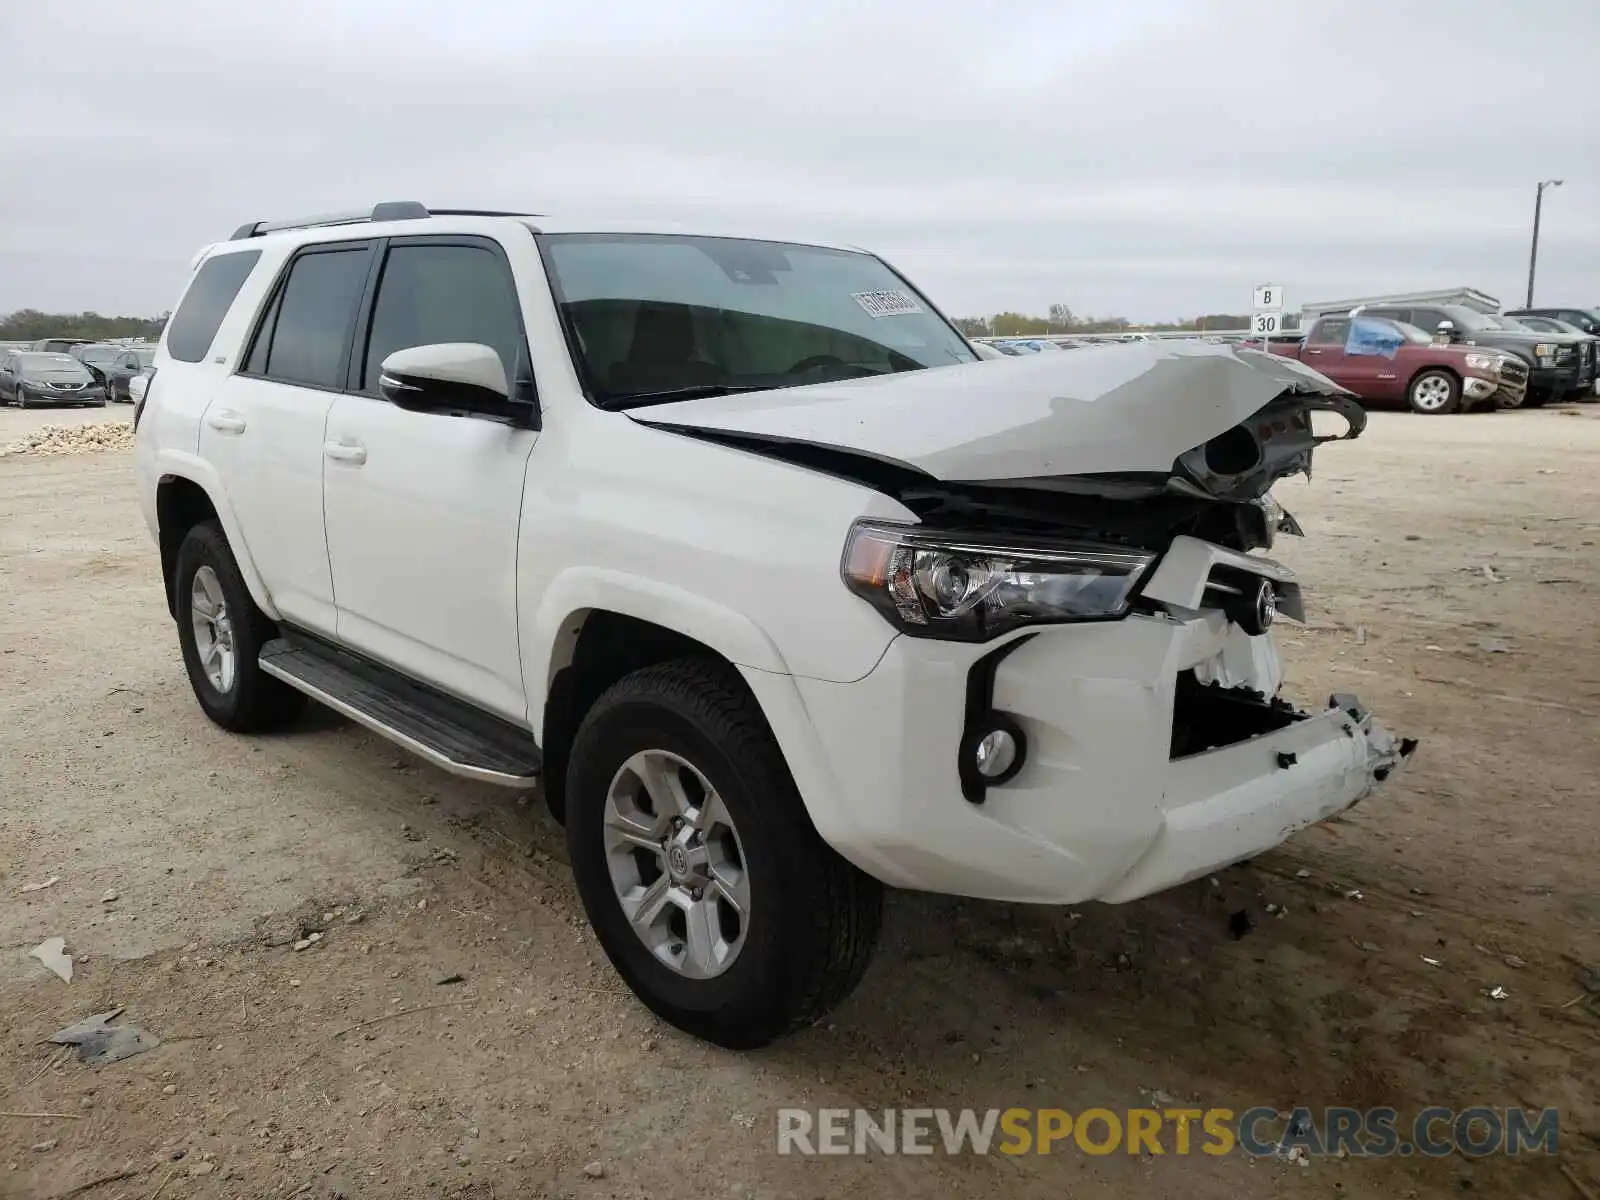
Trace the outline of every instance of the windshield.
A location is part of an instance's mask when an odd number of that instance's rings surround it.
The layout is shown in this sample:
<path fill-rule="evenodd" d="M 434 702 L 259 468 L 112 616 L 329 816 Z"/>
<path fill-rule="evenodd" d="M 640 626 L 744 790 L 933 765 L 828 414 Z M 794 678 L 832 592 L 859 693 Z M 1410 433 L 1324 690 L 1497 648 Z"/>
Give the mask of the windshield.
<path fill-rule="evenodd" d="M 1474 310 L 1459 306 L 1452 306 L 1443 310 L 1443 316 L 1451 321 L 1457 330 L 1472 331 L 1485 331 L 1495 328 L 1485 323 L 1485 317 Z"/>
<path fill-rule="evenodd" d="M 879 260 L 863 253 L 764 241 L 654 234 L 558 234 L 539 237 L 551 283 L 590 397 L 602 407 L 622 409 L 691 395 L 790 387 L 977 361 L 969 345 L 918 293 Z"/>
<path fill-rule="evenodd" d="M 153 349 L 139 349 L 134 352 L 140 369 L 150 367 L 153 363 L 155 352 Z"/>
<path fill-rule="evenodd" d="M 84 346 L 76 348 L 73 353 L 78 360 L 98 366 L 109 366 L 117 356 L 118 352 L 115 347 L 105 346 Z"/>
<path fill-rule="evenodd" d="M 1495 315 L 1483 315 L 1478 318 L 1481 323 L 1481 328 L 1503 331 L 1527 331 L 1527 327 L 1521 324 L 1513 318 Z"/>
<path fill-rule="evenodd" d="M 52 377 L 75 379 L 89 374 L 83 365 L 71 356 L 63 353 L 31 352 L 17 355 L 19 367 L 24 374 L 33 375 L 48 375 Z"/>

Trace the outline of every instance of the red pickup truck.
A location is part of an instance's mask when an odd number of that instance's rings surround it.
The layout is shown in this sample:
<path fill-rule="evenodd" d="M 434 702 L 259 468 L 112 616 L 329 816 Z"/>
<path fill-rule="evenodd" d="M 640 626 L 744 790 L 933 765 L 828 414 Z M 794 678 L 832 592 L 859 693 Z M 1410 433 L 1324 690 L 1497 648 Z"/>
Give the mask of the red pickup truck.
<path fill-rule="evenodd" d="M 1301 343 L 1270 343 L 1270 352 L 1296 358 L 1350 390 L 1364 402 L 1403 401 L 1417 414 L 1436 415 L 1475 408 L 1520 407 L 1528 385 L 1528 368 L 1521 359 L 1489 348 L 1439 343 L 1416 327 L 1385 318 L 1343 316 L 1319 318 Z M 1357 322 L 1356 337 L 1352 340 L 1352 322 Z"/>

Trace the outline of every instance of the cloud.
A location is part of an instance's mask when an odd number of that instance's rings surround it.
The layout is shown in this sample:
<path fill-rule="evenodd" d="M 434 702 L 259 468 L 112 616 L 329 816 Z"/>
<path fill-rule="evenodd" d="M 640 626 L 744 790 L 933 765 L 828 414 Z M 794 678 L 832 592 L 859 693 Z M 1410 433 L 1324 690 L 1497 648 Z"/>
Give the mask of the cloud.
<path fill-rule="evenodd" d="M 1465 283 L 1515 301 L 1524 287 L 1533 183 L 1554 174 L 1567 183 L 1548 195 L 1540 264 L 1541 298 L 1600 302 L 1600 117 L 1591 58 L 1600 37 L 1600 8 L 1574 0 L 1422 6 L 1359 0 L 1324 6 L 1244 0 L 1144 0 L 1138 5 L 887 0 L 869 4 L 691 1 L 665 6 L 618 0 L 597 7 L 423 0 L 280 0 L 243 9 L 181 0 L 133 9 L 104 0 L 57 0 L 48 23 L 0 15 L 0 44 L 49 70 L 5 72 L 0 85 L 0 311 L 23 306 L 149 313 L 169 306 L 193 250 L 247 220 L 366 206 L 379 198 L 680 220 L 834 238 L 881 250 L 955 313 L 1069 304 L 1076 310 L 1152 318 L 1242 308 L 1252 284 L 1271 277 L 1300 299 Z"/>

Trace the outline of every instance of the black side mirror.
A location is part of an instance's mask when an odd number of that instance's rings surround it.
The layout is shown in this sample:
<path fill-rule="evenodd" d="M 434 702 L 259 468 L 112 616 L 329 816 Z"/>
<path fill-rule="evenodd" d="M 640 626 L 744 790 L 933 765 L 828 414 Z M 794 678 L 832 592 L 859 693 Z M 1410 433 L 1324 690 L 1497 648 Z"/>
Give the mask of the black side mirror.
<path fill-rule="evenodd" d="M 502 361 L 494 348 L 478 343 L 442 343 L 407 348 L 390 354 L 381 364 L 379 391 L 385 399 L 411 412 L 461 412 L 486 415 L 530 423 L 532 406 L 512 401 Z"/>

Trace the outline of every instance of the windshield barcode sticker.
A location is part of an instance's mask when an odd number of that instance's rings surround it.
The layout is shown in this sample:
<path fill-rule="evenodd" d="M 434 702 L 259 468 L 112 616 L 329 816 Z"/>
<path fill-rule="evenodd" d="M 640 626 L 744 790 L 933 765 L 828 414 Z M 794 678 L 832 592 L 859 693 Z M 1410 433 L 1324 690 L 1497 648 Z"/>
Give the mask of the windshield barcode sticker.
<path fill-rule="evenodd" d="M 867 314 L 875 319 L 884 317 L 922 313 L 922 309 L 908 293 L 895 289 L 852 293 L 852 298 Z"/>

